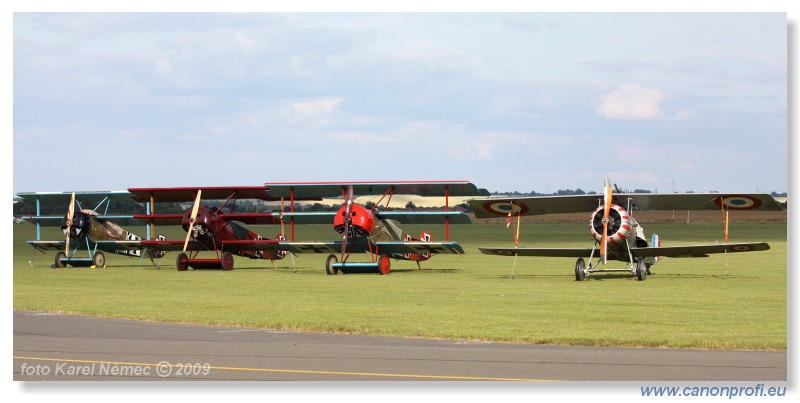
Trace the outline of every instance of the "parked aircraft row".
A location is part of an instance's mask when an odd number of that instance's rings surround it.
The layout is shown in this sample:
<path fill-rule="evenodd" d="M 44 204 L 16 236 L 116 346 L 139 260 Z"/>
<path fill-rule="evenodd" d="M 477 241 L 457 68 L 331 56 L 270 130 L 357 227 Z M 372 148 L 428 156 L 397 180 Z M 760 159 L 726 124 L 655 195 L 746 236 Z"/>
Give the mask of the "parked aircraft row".
<path fill-rule="evenodd" d="M 177 252 L 176 267 L 181 272 L 189 268 L 233 270 L 235 256 L 276 261 L 290 254 L 326 253 L 325 269 L 328 274 L 347 273 L 389 273 L 391 259 L 415 261 L 417 265 L 440 253 L 465 254 L 463 247 L 449 238 L 449 224 L 470 224 L 470 218 L 464 213 L 450 210 L 449 197 L 468 197 L 477 218 L 506 217 L 509 223 L 526 215 L 591 212 L 589 229 L 595 243 L 592 248 L 560 248 L 480 247 L 481 253 L 505 256 L 548 256 L 576 258 L 575 280 L 583 280 L 592 273 L 603 271 L 628 271 L 643 281 L 660 257 L 702 257 L 711 254 L 769 250 L 769 244 L 761 242 L 662 247 L 656 235 L 648 241 L 641 226 L 633 217 L 633 211 L 656 210 L 720 210 L 724 212 L 731 210 L 783 210 L 771 195 L 703 193 L 683 194 L 614 194 L 607 177 L 601 195 L 494 198 L 468 181 L 329 182 L 267 183 L 261 186 L 141 188 L 112 192 L 42 192 L 20 193 L 19 197 L 36 201 L 36 215 L 26 218 L 37 225 L 37 239 L 27 242 L 39 251 L 56 250 L 53 267 L 105 267 L 105 252 L 155 260 L 170 252 Z M 394 194 L 445 197 L 445 211 L 429 212 L 388 211 Z M 303 242 L 295 240 L 295 224 L 320 224 L 331 223 L 338 236 L 329 242 Z M 295 202 L 320 200 L 340 196 L 343 204 L 336 212 L 294 212 Z M 236 211 L 236 202 L 243 199 L 281 202 L 281 212 L 241 213 Z M 106 215 L 111 200 L 133 200 L 146 206 L 146 214 L 119 216 Z M 402 231 L 401 224 L 445 224 L 445 241 L 433 241 L 430 232 L 424 231 L 416 238 Z M 155 207 L 158 202 L 192 202 L 184 214 L 156 213 Z M 39 214 L 41 201 L 65 202 L 66 214 L 62 216 L 44 216 Z M 180 225 L 187 235 L 182 239 L 168 239 L 155 235 L 157 226 Z M 246 226 L 261 224 L 280 224 L 280 232 L 275 237 L 258 235 Z M 59 225 L 64 234 L 63 240 L 41 240 L 41 226 Z M 147 234 L 143 237 L 130 233 L 120 226 L 147 223 Z M 368 207 L 354 202 L 356 195 L 374 195 L 379 201 Z M 626 263 L 624 269 L 604 269 L 609 259 Z M 352 253 L 367 253 L 370 261 L 360 262 L 351 260 Z M 217 206 L 204 205 L 203 200 L 223 201 Z M 213 251 L 214 257 L 199 256 L 204 251 Z M 81 203 L 94 205 L 93 210 L 82 208 Z M 288 239 L 285 230 L 287 222 L 291 230 Z M 289 202 L 289 211 L 283 211 L 284 202 Z"/>

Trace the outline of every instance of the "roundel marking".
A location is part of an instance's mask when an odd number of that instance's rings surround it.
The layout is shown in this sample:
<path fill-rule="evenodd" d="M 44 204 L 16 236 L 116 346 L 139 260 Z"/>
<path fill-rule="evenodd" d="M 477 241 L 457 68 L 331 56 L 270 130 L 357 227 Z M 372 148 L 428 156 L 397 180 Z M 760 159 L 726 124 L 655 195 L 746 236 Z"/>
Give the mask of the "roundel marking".
<path fill-rule="evenodd" d="M 527 214 L 529 210 L 527 206 L 520 204 L 512 203 L 508 202 L 494 201 L 485 202 L 483 206 L 486 211 L 499 215 L 508 215 L 510 211 L 512 215 L 518 214 L 523 215 Z"/>
<path fill-rule="evenodd" d="M 751 246 L 747 245 L 739 245 L 731 248 L 732 251 L 738 252 L 742 252 L 751 251 L 753 248 Z"/>
<path fill-rule="evenodd" d="M 759 208 L 762 204 L 762 201 L 757 198 L 741 195 L 734 196 L 723 196 L 715 199 L 713 203 L 721 207 L 724 200 L 724 206 L 730 209 L 738 209 L 742 210 Z"/>

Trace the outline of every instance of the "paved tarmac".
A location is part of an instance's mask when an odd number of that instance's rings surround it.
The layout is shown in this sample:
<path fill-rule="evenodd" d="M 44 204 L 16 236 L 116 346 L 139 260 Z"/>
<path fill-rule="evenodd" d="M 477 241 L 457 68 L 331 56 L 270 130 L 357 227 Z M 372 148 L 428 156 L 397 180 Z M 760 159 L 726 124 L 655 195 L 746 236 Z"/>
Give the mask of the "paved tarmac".
<path fill-rule="evenodd" d="M 13 317 L 13 380 L 18 381 L 51 380 L 65 381 L 194 380 L 351 381 L 630 381 L 787 381 L 787 352 L 578 347 L 466 342 L 449 340 L 364 336 L 192 325 L 15 311 Z"/>

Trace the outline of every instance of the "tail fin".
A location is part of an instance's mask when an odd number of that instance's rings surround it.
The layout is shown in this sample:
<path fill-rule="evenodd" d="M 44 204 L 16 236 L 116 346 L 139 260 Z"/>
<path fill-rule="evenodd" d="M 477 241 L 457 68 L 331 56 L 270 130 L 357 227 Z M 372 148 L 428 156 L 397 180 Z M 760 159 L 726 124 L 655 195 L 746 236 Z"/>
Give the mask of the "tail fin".
<path fill-rule="evenodd" d="M 661 245 L 660 237 L 656 234 L 652 234 L 651 241 L 651 246 L 654 247 L 660 247 Z M 660 258 L 658 257 L 654 257 L 653 259 L 653 263 L 657 262 Z"/>

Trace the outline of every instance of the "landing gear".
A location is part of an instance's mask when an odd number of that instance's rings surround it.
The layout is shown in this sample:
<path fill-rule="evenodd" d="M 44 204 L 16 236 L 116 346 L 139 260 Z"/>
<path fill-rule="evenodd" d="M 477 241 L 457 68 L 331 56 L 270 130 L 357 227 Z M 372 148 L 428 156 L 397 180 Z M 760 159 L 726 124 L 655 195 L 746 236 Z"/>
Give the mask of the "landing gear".
<path fill-rule="evenodd" d="M 338 274 L 338 268 L 334 267 L 334 263 L 338 262 L 336 255 L 332 254 L 327 257 L 326 262 L 326 266 L 325 264 L 327 274 L 330 275 L 334 275 Z"/>
<path fill-rule="evenodd" d="M 101 252 L 97 251 L 92 259 L 92 263 L 94 267 L 101 268 L 105 268 L 106 262 L 104 254 Z"/>
<path fill-rule="evenodd" d="M 66 258 L 67 256 L 65 252 L 61 251 L 60 251 L 56 254 L 55 258 L 54 263 L 51 267 L 52 268 L 64 268 L 65 264 L 62 262 L 62 258 Z"/>
<path fill-rule="evenodd" d="M 176 264 L 178 271 L 187 271 L 188 267 L 188 261 L 189 259 L 186 253 L 182 253 L 177 256 L 176 260 Z"/>
<path fill-rule="evenodd" d="M 576 281 L 582 281 L 584 280 L 586 276 L 585 267 L 585 262 L 583 258 L 578 258 L 576 262 L 575 269 L 575 273 Z"/>
<path fill-rule="evenodd" d="M 222 270 L 227 271 L 233 270 L 234 264 L 234 258 L 232 254 L 228 252 L 223 252 L 222 257 L 220 262 Z"/>
<path fill-rule="evenodd" d="M 386 255 L 380 255 L 379 259 L 378 260 L 378 273 L 382 275 L 388 275 L 390 271 L 390 260 L 388 256 Z"/>
<path fill-rule="evenodd" d="M 637 279 L 640 281 L 644 281 L 646 279 L 647 273 L 647 269 L 645 259 L 640 257 L 637 261 L 636 272 Z"/>

